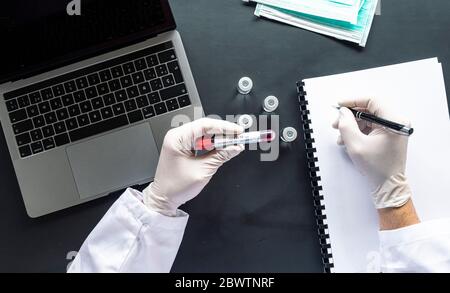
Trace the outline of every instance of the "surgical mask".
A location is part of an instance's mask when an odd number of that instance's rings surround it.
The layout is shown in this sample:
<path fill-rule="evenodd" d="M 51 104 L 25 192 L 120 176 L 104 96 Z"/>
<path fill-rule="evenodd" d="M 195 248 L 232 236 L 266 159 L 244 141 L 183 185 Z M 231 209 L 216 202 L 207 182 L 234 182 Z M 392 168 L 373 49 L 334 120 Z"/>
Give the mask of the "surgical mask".
<path fill-rule="evenodd" d="M 337 38 L 357 43 L 361 46 L 365 46 L 369 34 L 378 0 L 333 0 L 335 1 L 317 0 L 257 0 L 257 2 L 264 2 L 286 6 L 297 4 L 303 5 L 294 5 L 296 9 L 306 11 L 306 4 L 310 4 L 309 8 L 317 9 L 327 7 L 327 9 L 322 9 L 319 13 L 316 9 L 310 13 L 300 12 L 271 5 L 264 5 L 258 4 L 254 15 L 265 17 L 309 30 Z M 351 19 L 349 11 L 341 8 L 347 5 L 355 5 L 357 10 L 356 17 L 356 21 L 345 21 L 341 19 Z M 341 13 L 337 13 L 333 14 L 333 7 L 339 7 Z M 329 17 L 322 16 L 327 14 Z M 349 14 L 344 16 L 345 12 Z"/>

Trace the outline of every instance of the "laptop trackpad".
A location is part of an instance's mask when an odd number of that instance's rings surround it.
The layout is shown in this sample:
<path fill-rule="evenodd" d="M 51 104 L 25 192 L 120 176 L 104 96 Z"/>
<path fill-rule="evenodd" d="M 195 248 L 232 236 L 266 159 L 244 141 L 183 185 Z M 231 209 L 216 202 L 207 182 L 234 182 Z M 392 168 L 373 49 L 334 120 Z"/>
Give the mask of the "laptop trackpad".
<path fill-rule="evenodd" d="M 156 170 L 159 154 L 149 123 L 144 123 L 138 125 L 75 145 L 68 147 L 67 152 L 80 196 L 83 199 L 113 191 L 153 178 Z"/>

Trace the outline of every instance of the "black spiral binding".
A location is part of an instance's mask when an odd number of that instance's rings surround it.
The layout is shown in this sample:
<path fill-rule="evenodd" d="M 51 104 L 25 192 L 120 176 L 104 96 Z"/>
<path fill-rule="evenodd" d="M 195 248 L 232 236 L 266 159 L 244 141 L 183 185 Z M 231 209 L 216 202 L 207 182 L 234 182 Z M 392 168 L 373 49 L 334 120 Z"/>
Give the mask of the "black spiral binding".
<path fill-rule="evenodd" d="M 300 81 L 297 84 L 298 99 L 300 107 L 301 117 L 306 148 L 308 166 L 315 209 L 316 221 L 318 228 L 319 239 L 324 269 L 326 273 L 332 272 L 334 267 L 333 259 L 331 251 L 331 245 L 329 242 L 329 236 L 326 232 L 329 226 L 325 222 L 326 218 L 325 211 L 325 207 L 322 203 L 323 200 L 322 187 L 320 183 L 321 177 L 317 174 L 320 170 L 318 164 L 318 159 L 316 156 L 316 149 L 314 146 L 315 141 L 313 137 L 313 130 L 311 127 L 311 120 L 309 117 L 308 102 L 306 98 L 307 94 L 304 89 L 305 83 Z"/>

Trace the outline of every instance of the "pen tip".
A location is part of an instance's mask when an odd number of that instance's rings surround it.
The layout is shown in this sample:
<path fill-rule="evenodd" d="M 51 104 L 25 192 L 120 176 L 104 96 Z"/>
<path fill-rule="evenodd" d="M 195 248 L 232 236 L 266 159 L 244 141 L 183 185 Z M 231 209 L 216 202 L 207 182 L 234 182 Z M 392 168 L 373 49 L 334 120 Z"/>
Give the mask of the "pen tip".
<path fill-rule="evenodd" d="M 333 108 L 339 110 L 340 110 L 341 107 L 337 105 L 332 105 Z"/>

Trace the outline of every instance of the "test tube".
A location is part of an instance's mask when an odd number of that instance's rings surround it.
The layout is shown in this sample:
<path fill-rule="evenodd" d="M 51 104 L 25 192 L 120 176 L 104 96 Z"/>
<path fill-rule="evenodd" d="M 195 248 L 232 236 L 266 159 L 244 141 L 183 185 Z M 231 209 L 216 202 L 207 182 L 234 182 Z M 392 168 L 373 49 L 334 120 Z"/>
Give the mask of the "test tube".
<path fill-rule="evenodd" d="M 278 101 L 277 97 L 273 96 L 270 96 L 266 97 L 263 103 L 263 107 L 264 111 L 268 112 L 269 113 L 273 112 L 277 109 L 279 105 L 279 101 Z"/>
<path fill-rule="evenodd" d="M 248 77 L 243 77 L 239 80 L 237 88 L 238 92 L 244 95 L 248 95 L 251 91 L 253 87 L 253 81 Z"/>
<path fill-rule="evenodd" d="M 241 126 L 245 129 L 248 129 L 252 127 L 253 125 L 253 119 L 250 115 L 246 114 L 239 116 L 237 123 L 237 124 Z"/>
<path fill-rule="evenodd" d="M 296 140 L 298 134 L 296 129 L 292 127 L 287 127 L 283 129 L 281 137 L 281 140 L 288 143 Z"/>

